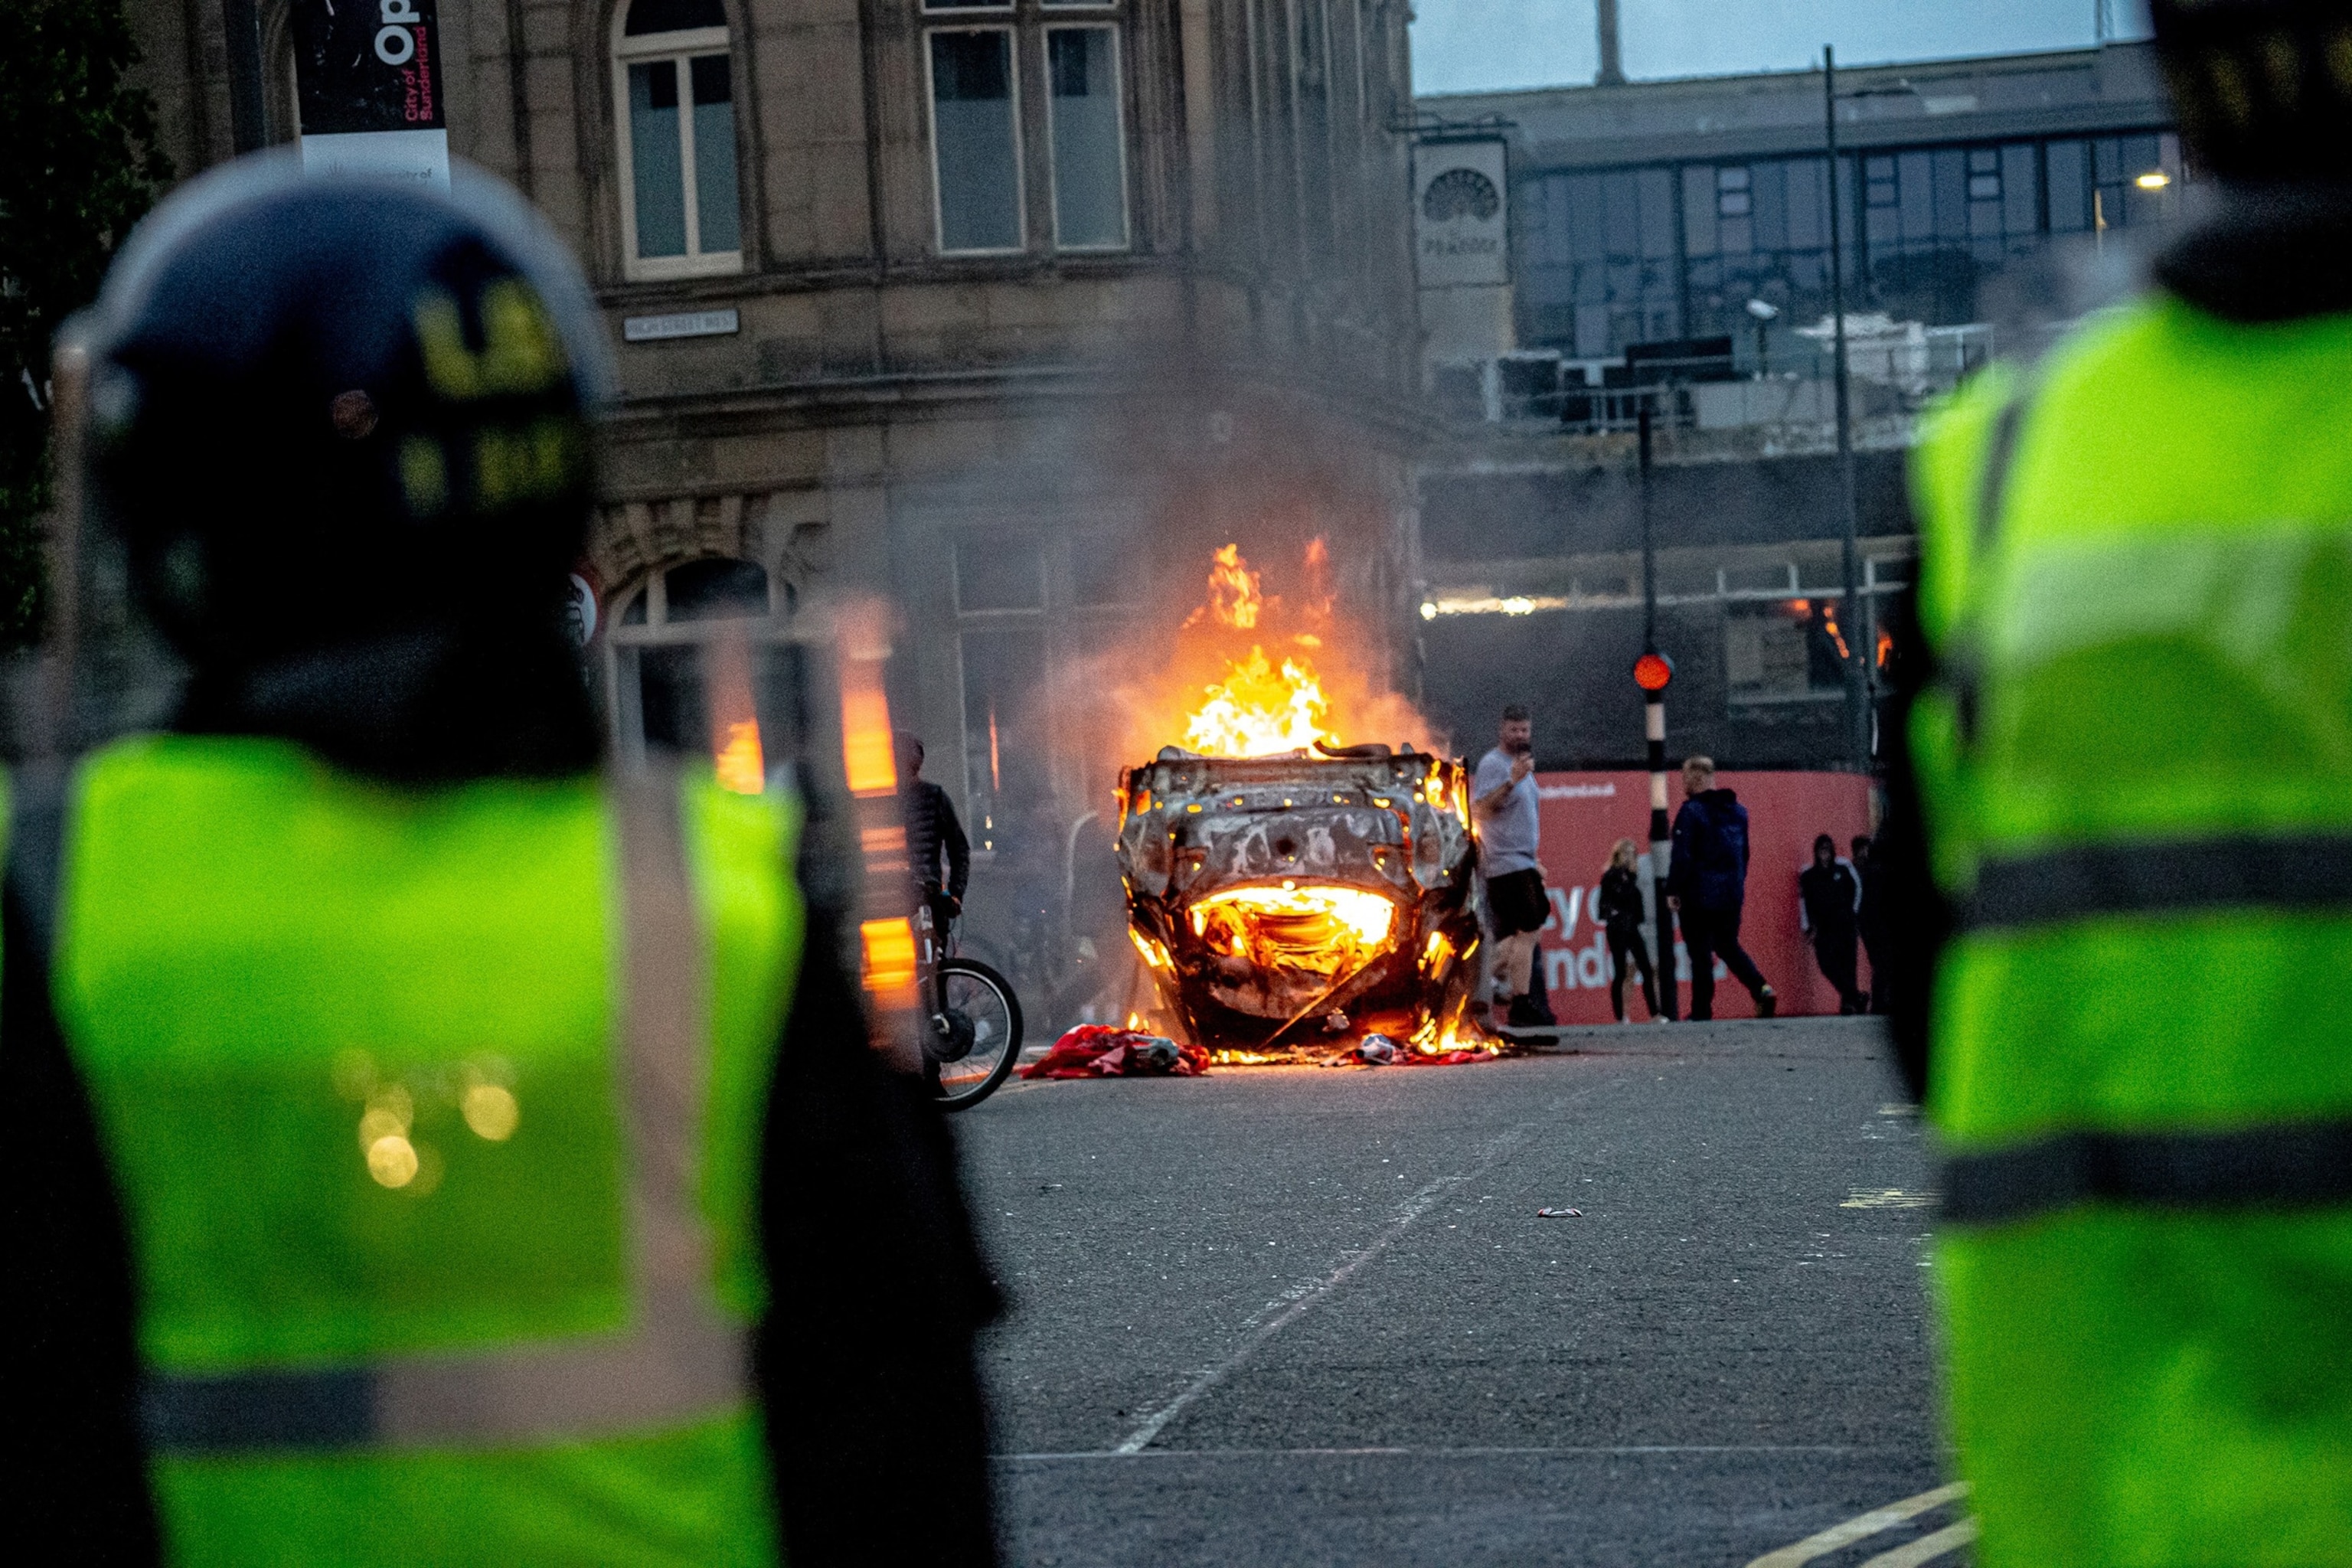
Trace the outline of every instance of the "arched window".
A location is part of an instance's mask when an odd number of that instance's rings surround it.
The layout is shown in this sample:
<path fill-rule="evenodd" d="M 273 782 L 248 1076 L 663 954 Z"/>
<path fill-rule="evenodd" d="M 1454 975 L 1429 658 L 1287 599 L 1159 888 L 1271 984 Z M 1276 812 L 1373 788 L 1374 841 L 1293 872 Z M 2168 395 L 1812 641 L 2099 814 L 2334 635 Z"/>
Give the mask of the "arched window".
<path fill-rule="evenodd" d="M 729 28 L 721 0 L 625 0 L 615 16 L 613 58 L 625 273 L 632 279 L 662 279 L 740 271 L 742 266 L 740 206 Z"/>
<path fill-rule="evenodd" d="M 788 630 L 797 596 L 791 584 L 775 582 L 754 562 L 707 557 L 656 571 L 621 600 L 604 641 L 606 682 L 617 753 L 626 761 L 641 761 L 649 746 L 712 755 L 721 783 L 746 794 L 768 787 L 802 744 L 799 651 Z"/>

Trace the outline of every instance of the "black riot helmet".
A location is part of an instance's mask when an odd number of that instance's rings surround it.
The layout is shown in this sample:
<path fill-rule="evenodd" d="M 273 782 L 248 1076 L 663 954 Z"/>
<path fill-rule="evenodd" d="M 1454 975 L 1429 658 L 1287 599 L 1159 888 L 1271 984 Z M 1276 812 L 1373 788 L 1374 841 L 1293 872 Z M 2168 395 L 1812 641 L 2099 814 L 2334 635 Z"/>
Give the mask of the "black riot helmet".
<path fill-rule="evenodd" d="M 568 570 L 581 556 L 594 485 L 591 416 L 605 389 L 604 344 L 577 268 L 518 197 L 467 170 L 447 194 L 394 181 L 306 177 L 290 156 L 243 159 L 177 192 L 135 233 L 77 334 L 90 356 L 89 458 L 94 520 L 116 542 L 136 604 L 188 668 L 181 729 L 286 735 L 358 769 L 402 779 L 570 771 L 594 762 L 597 733 L 564 622 Z"/>
<path fill-rule="evenodd" d="M 2221 179 L 2250 184 L 2352 184 L 2352 0 L 2150 0 L 2157 50 L 2173 95 L 2185 142 L 2194 162 Z"/>

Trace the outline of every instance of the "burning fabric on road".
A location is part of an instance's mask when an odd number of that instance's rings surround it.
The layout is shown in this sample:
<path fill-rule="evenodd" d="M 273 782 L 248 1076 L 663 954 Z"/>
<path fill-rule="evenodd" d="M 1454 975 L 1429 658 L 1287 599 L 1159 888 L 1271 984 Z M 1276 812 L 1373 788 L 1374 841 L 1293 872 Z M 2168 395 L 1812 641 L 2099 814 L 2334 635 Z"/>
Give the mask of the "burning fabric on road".
<path fill-rule="evenodd" d="M 1197 1047 L 1181 1045 L 1167 1037 L 1104 1025 L 1082 1025 L 1065 1033 L 1042 1058 L 1019 1069 L 1025 1079 L 1153 1076 L 1196 1076 L 1208 1071 L 1208 1053 Z"/>

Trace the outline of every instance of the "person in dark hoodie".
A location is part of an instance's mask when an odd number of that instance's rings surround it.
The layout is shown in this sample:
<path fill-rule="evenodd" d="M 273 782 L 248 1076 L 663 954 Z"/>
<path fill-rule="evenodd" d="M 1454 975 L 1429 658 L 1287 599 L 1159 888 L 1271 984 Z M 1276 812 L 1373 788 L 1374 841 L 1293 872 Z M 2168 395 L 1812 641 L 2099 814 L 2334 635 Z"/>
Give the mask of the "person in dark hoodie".
<path fill-rule="evenodd" d="M 1801 924 L 1811 940 L 1820 969 L 1840 994 L 1842 1016 L 1867 1011 L 1867 1000 L 1858 989 L 1856 954 L 1859 886 L 1854 871 L 1836 858 L 1834 838 L 1822 833 L 1814 841 L 1812 862 L 1799 874 Z"/>
<path fill-rule="evenodd" d="M 1695 755 L 1682 766 L 1685 798 L 1674 822 L 1667 891 L 1669 907 L 1680 912 L 1691 972 L 1691 1021 L 1705 1021 L 1712 1018 L 1714 984 L 1713 962 L 1717 955 L 1752 994 L 1758 1017 L 1773 1016 L 1778 995 L 1738 942 L 1749 853 L 1747 812 L 1731 789 L 1716 787 L 1713 760 Z"/>

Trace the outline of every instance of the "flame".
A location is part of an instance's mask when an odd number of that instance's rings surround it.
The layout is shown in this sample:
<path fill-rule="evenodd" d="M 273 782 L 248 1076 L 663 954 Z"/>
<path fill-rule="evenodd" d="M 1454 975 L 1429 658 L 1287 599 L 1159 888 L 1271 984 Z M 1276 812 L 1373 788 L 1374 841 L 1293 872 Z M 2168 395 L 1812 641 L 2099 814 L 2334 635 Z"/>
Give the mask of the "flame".
<path fill-rule="evenodd" d="M 1287 886 L 1233 889 L 1195 903 L 1190 912 L 1195 932 L 1212 951 L 1246 959 L 1263 968 L 1285 967 L 1323 973 L 1344 973 L 1371 960 L 1388 944 L 1396 908 L 1381 894 L 1345 886 Z"/>
<path fill-rule="evenodd" d="M 1208 754 L 1241 757 L 1276 755 L 1306 749 L 1325 733 L 1329 705 L 1312 663 L 1300 658 L 1286 658 L 1276 669 L 1261 647 L 1254 645 L 1245 661 L 1227 661 L 1227 679 L 1205 689 L 1205 700 L 1186 719 L 1185 742 L 1188 749 Z"/>
<path fill-rule="evenodd" d="M 760 731 L 756 720 L 728 723 L 726 742 L 716 751 L 715 761 L 716 780 L 724 788 L 741 795 L 760 795 L 765 787 L 765 773 Z"/>
<path fill-rule="evenodd" d="M 1851 656 L 1847 643 L 1838 625 L 1835 605 L 1833 601 L 1824 603 L 1822 609 L 1823 628 L 1837 647 L 1841 660 L 1850 659 Z"/>
<path fill-rule="evenodd" d="M 1129 931 L 1131 941 L 1148 965 L 1154 969 L 1165 970 L 1171 967 L 1171 960 L 1165 947 L 1154 938 L 1130 926 Z"/>
<path fill-rule="evenodd" d="M 1882 626 L 1877 633 L 1874 659 L 1876 667 L 1882 669 L 1886 668 L 1893 647 L 1893 638 L 1890 631 Z"/>
<path fill-rule="evenodd" d="M 1437 750 L 1437 741 L 1417 710 L 1385 684 L 1385 654 L 1374 634 L 1356 625 L 1337 606 L 1330 550 L 1318 538 L 1307 548 L 1301 595 L 1265 592 L 1260 574 L 1234 542 L 1215 548 L 1202 602 L 1184 619 L 1165 657 L 1094 672 L 1095 687 L 1066 695 L 1074 708 L 1108 699 L 1124 711 L 1128 748 L 1146 755 L 1172 742 L 1195 753 L 1224 757 L 1266 757 L 1311 752 L 1317 742 L 1372 741 Z"/>
<path fill-rule="evenodd" d="M 1217 624 L 1244 630 L 1255 629 L 1265 606 L 1258 573 L 1251 571 L 1240 553 L 1237 542 L 1229 542 L 1215 551 L 1208 580 L 1209 601 L 1186 624 L 1197 623 L 1203 612 Z"/>

